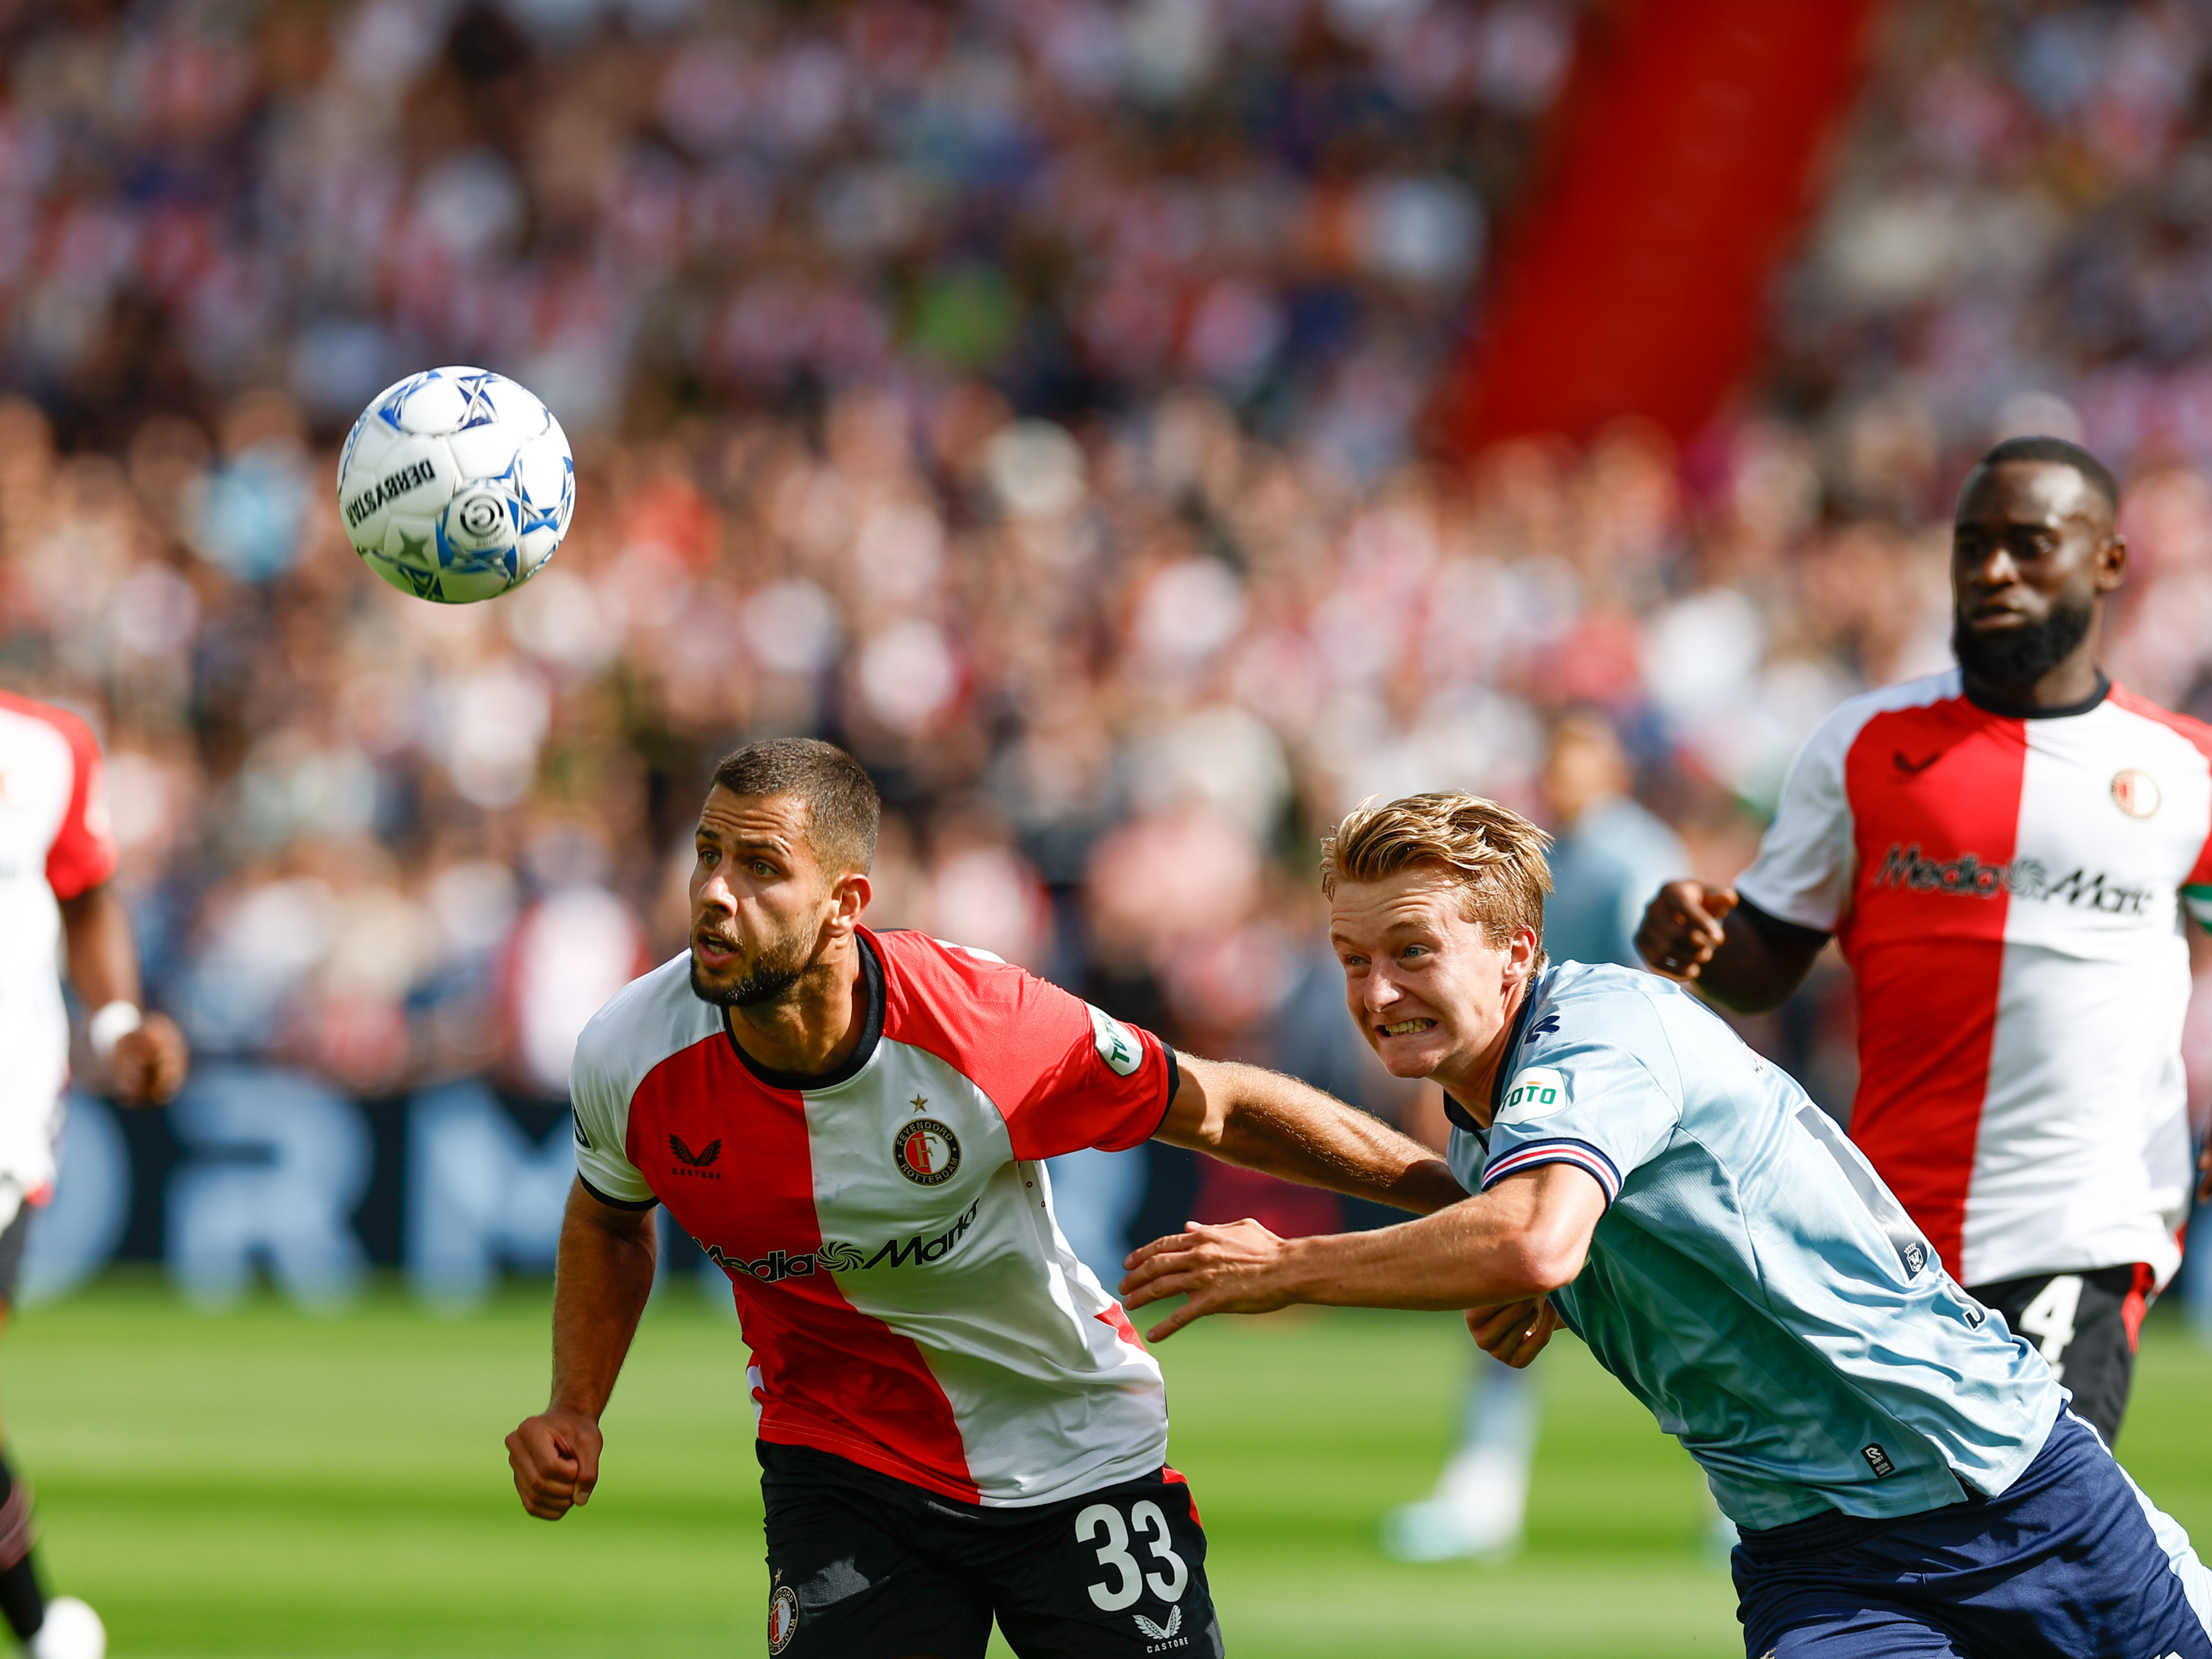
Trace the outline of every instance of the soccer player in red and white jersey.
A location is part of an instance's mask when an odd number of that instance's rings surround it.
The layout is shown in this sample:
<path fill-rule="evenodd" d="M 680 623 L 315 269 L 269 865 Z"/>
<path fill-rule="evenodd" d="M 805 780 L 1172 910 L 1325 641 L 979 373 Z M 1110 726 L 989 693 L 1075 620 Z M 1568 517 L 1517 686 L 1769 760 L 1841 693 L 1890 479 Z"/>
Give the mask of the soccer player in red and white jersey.
<path fill-rule="evenodd" d="M 1959 1280 L 2038 1346 L 2083 1416 L 2111 1442 L 2120 1429 L 2143 1309 L 2177 1269 L 2190 1181 L 2180 1034 L 2191 985 L 2182 913 L 2212 922 L 2212 728 L 2149 703 L 2106 679 L 2095 659 L 2103 598 L 2122 584 L 2128 557 L 2112 474 L 2088 452 L 2057 438 L 2021 438 L 1996 446 L 1965 481 L 1956 514 L 1952 564 L 1959 669 L 1852 698 L 1829 717 L 1797 757 L 1758 859 L 1731 890 L 1674 882 L 1650 905 L 1637 943 L 1648 963 L 1743 1012 L 1776 1007 L 1797 988 L 1827 938 L 1835 936 L 1858 981 L 1861 1073 L 1850 1132 Z"/>
<path fill-rule="evenodd" d="M 102 793 L 99 747 L 82 720 L 57 708 L 0 691 L 0 1329 L 5 1327 L 33 1215 L 51 1197 L 69 1073 L 70 1023 L 54 970 L 58 944 L 65 941 L 69 977 L 90 1015 L 89 1038 L 118 1097 L 130 1106 L 158 1103 L 173 1096 L 184 1079 L 187 1050 L 180 1031 L 161 1014 L 141 1012 L 138 960 L 127 916 L 108 881 L 117 863 Z M 93 1611 L 74 1597 L 45 1601 L 33 1559 L 30 1495 L 0 1454 L 0 1613 L 33 1659 L 99 1659 L 105 1634 Z"/>
<path fill-rule="evenodd" d="M 579 1167 L 559 1250 L 551 1403 L 507 1437 L 518 1489 L 528 1512 L 550 1521 L 590 1497 L 600 1473 L 600 1417 L 653 1280 L 659 1203 L 730 1275 L 751 1356 L 770 1566 L 769 1651 L 804 1659 L 981 1659 L 994 1619 L 1018 1655 L 1080 1658 L 1223 1651 L 1203 1568 L 1205 1540 L 1188 1486 L 1168 1464 L 1163 1376 L 1121 1308 L 1077 1258 L 1055 1225 L 1045 1159 L 1083 1147 L 1127 1148 L 1154 1136 L 1280 1175 L 1426 1213 L 1465 1196 L 1442 1159 L 1366 1115 L 1276 1073 L 1189 1058 L 998 958 L 915 933 L 865 928 L 878 803 L 865 772 L 843 751 L 812 739 L 774 739 L 738 750 L 719 767 L 697 829 L 690 950 L 617 994 L 580 1038 L 572 1079 Z"/>

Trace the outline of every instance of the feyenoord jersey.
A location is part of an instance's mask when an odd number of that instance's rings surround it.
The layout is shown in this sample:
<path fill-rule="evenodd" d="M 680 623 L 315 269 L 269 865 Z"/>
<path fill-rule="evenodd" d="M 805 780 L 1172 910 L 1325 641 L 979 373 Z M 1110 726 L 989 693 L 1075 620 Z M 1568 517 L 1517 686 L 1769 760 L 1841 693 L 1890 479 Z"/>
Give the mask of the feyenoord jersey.
<path fill-rule="evenodd" d="M 56 901 L 74 898 L 108 879 L 117 862 L 102 790 L 100 754 L 91 732 L 76 715 L 0 691 L 0 1172 L 36 1200 L 52 1182 L 55 1113 L 68 1078 L 69 1024 L 56 970 L 60 920 Z"/>
<path fill-rule="evenodd" d="M 1858 981 L 1861 1075 L 1850 1133 L 1960 1279 L 1976 1285 L 2033 1273 L 2146 1263 L 2163 1285 L 2178 1266 L 2190 1176 L 2180 1035 L 2191 986 L 2182 910 L 2212 920 L 2212 729 L 2112 686 L 2086 706 L 2023 716 L 1977 706 L 1955 670 L 1850 700 L 1817 731 L 1795 763 L 1758 860 L 1736 884 L 1741 898 L 1781 921 L 1836 935 Z"/>
<path fill-rule="evenodd" d="M 866 1007 L 860 1043 L 833 1073 L 792 1078 L 765 1070 L 738 1047 L 719 1009 L 691 994 L 688 952 L 633 982 L 595 1016 L 579 1040 L 572 1077 L 579 1175 L 594 1195 L 629 1208 L 661 1203 L 730 1277 L 752 1361 L 749 1376 L 764 1441 L 814 1447 L 954 1498 L 994 1507 L 1048 1503 L 1157 1471 L 1165 1459 L 1164 1382 L 1121 1309 L 1076 1257 L 1055 1224 L 1044 1158 L 1082 1148 L 1127 1149 L 1152 1136 L 1178 1081 L 1173 1054 L 1156 1038 L 995 957 L 910 933 L 859 933 Z"/>

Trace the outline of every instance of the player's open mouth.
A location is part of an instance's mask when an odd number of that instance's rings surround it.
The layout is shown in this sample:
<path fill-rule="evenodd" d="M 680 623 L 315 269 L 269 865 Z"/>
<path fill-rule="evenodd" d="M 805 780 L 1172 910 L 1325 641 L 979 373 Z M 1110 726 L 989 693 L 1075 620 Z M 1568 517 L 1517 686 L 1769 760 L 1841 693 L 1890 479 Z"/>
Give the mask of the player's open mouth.
<path fill-rule="evenodd" d="M 1391 1036 L 1407 1035 L 1433 1028 L 1437 1022 L 1428 1018 L 1414 1018 L 1388 1024 L 1382 1027 L 1385 1033 Z"/>
<path fill-rule="evenodd" d="M 692 942 L 695 957 L 701 965 L 710 968 L 717 968 L 735 961 L 739 954 L 738 947 L 734 944 L 715 940 L 696 935 Z"/>

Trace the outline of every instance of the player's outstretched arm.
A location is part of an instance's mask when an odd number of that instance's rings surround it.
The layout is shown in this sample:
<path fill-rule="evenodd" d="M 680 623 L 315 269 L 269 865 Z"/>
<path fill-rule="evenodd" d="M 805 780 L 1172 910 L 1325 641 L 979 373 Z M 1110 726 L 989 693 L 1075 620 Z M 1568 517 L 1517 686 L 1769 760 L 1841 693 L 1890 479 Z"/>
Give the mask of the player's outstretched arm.
<path fill-rule="evenodd" d="M 1284 1240 L 1251 1219 L 1220 1226 L 1194 1224 L 1133 1252 L 1121 1294 L 1132 1310 L 1180 1294 L 1188 1300 L 1148 1334 L 1156 1340 L 1210 1313 L 1263 1313 L 1296 1304 L 1437 1310 L 1494 1308 L 1515 1315 L 1578 1275 L 1607 1200 L 1595 1179 L 1573 1164 L 1554 1163 L 1509 1176 L 1489 1191 L 1419 1220 L 1365 1232 Z"/>
<path fill-rule="evenodd" d="M 1649 904 L 1634 941 L 1639 954 L 1653 971 L 1680 981 L 1694 982 L 1708 998 L 1737 1012 L 1749 1013 L 1767 1012 L 1785 1003 L 1804 981 L 1825 939 L 1809 930 L 1794 930 L 1790 935 L 1771 934 L 1740 909 L 1735 890 L 1692 880 L 1668 883 Z"/>
<path fill-rule="evenodd" d="M 182 1086 L 188 1067 L 188 1048 L 182 1031 L 163 1014 L 140 1012 L 141 983 L 139 958 L 126 911 L 111 884 L 104 882 L 58 903 L 64 921 L 70 979 L 85 1008 L 94 1012 L 92 1036 L 109 1071 L 117 1098 L 125 1106 L 158 1105 L 173 1098 Z M 119 1016 L 125 1027 L 103 1037 L 102 1023 Z"/>
<path fill-rule="evenodd" d="M 552 1522 L 589 1498 L 597 1480 L 602 1439 L 598 1425 L 652 1288 L 658 1249 L 653 1212 L 619 1209 L 598 1200 L 580 1182 L 572 1186 L 559 1244 L 554 1308 L 554 1379 L 547 1411 L 526 1419 L 506 1439 L 517 1492 L 530 1515 Z"/>
<path fill-rule="evenodd" d="M 1467 1196 L 1443 1159 L 1372 1116 L 1293 1079 L 1254 1066 L 1208 1060 L 1177 1053 L 1181 1084 L 1155 1138 L 1268 1174 L 1425 1214 L 1462 1201 Z"/>

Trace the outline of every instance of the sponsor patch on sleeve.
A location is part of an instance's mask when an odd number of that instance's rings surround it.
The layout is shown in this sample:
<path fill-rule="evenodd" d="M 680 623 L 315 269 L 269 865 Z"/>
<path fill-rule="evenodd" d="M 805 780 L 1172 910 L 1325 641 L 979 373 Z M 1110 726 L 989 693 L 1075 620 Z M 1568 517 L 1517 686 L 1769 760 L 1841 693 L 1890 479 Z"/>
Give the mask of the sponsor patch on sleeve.
<path fill-rule="evenodd" d="M 1570 1097 L 1566 1080 L 1562 1072 L 1549 1066 L 1529 1066 L 1516 1074 L 1501 1098 L 1498 1121 L 1528 1122 L 1568 1104 Z"/>
<path fill-rule="evenodd" d="M 1144 1064 L 1145 1050 L 1141 1041 L 1132 1029 L 1108 1015 L 1095 1006 L 1087 1005 L 1093 1026 L 1095 1044 L 1101 1059 L 1118 1075 L 1127 1079 Z"/>

